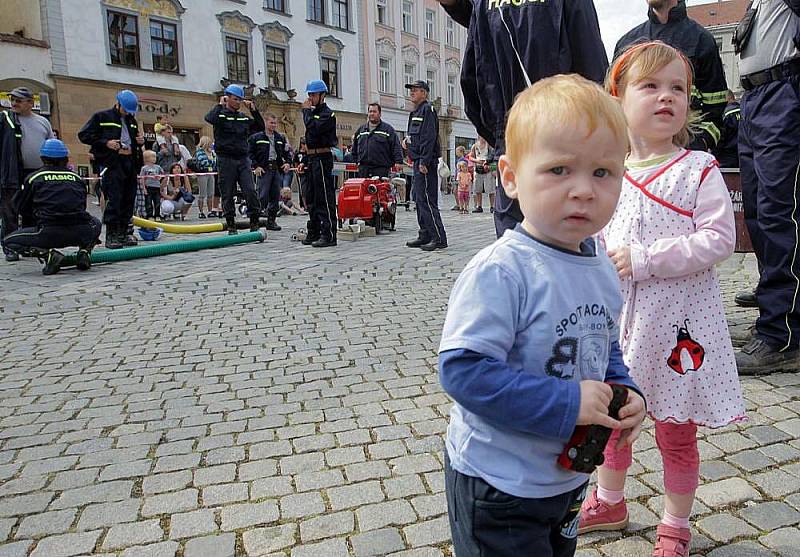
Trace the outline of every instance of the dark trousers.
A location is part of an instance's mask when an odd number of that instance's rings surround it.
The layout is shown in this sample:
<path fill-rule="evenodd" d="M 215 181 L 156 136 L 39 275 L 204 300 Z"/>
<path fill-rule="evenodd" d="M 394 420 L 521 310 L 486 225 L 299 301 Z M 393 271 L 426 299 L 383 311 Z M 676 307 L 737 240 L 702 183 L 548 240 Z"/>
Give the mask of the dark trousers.
<path fill-rule="evenodd" d="M 422 174 L 419 170 L 419 163 L 415 161 L 413 167 L 413 198 L 416 204 L 418 225 L 419 225 L 419 238 L 428 241 L 435 240 L 440 243 L 448 243 L 438 206 L 438 176 L 435 165 L 428 167 L 428 174 Z"/>
<path fill-rule="evenodd" d="M 4 252 L 8 253 L 5 243 L 5 237 L 17 230 L 19 222 L 19 216 L 13 203 L 13 199 L 19 188 L 0 188 L 0 242 L 2 242 Z"/>
<path fill-rule="evenodd" d="M 307 226 L 308 237 L 313 239 L 321 237 L 332 239 L 336 239 L 337 226 L 336 197 L 335 184 L 332 172 L 333 168 L 333 154 L 322 154 L 320 155 L 312 155 L 308 158 L 307 181 L 305 196 L 306 207 L 309 214 L 309 220 Z"/>
<path fill-rule="evenodd" d="M 148 219 L 160 216 L 160 209 L 161 199 L 160 188 L 152 187 L 146 187 L 145 205 L 146 215 Z"/>
<path fill-rule="evenodd" d="M 481 479 L 462 474 L 452 468 L 445 451 L 445 485 L 450 526 L 455 552 L 458 557 L 516 557 L 525 556 L 548 557 L 572 557 L 576 550 L 580 506 L 586 494 L 587 484 L 567 493 L 540 499 L 521 498 L 499 491 Z"/>
<path fill-rule="evenodd" d="M 279 170 L 265 170 L 263 174 L 258 179 L 258 194 L 261 207 L 266 208 L 266 214 L 268 219 L 275 219 L 278 213 L 278 206 L 283 177 L 283 173 Z"/>
<path fill-rule="evenodd" d="M 498 175 L 497 182 L 494 211 L 494 219 L 497 238 L 502 237 L 506 230 L 514 229 L 524 218 L 517 200 L 509 198 L 505 193 Z"/>
<path fill-rule="evenodd" d="M 5 242 L 8 249 L 23 255 L 31 255 L 32 248 L 44 251 L 51 249 L 77 246 L 82 249 L 91 250 L 95 245 L 101 233 L 101 222 L 93 216 L 90 221 L 86 223 L 67 225 L 48 225 L 20 228 L 6 237 Z"/>
<path fill-rule="evenodd" d="M 371 166 L 359 165 L 358 176 L 362 178 L 370 178 L 376 176 L 386 178 L 390 177 L 391 173 L 390 167 L 383 167 Z"/>
<path fill-rule="evenodd" d="M 138 181 L 137 172 L 133 170 L 133 156 L 118 156 L 112 165 L 106 167 L 103 177 L 102 186 L 106 201 L 106 206 L 103 216 L 103 222 L 113 227 L 126 227 L 133 215 Z"/>
<path fill-rule="evenodd" d="M 249 157 L 233 158 L 217 155 L 219 187 L 221 192 L 223 213 L 226 219 L 234 219 L 236 215 L 235 211 L 234 196 L 236 189 L 236 184 L 238 183 L 245 198 L 248 216 L 252 219 L 259 217 L 261 207 L 258 196 L 254 188 L 253 179 Z"/>
<path fill-rule="evenodd" d="M 800 341 L 800 256 L 798 242 L 800 235 L 800 192 L 798 186 L 798 169 L 800 165 L 800 78 L 794 77 L 762 85 L 746 93 L 741 104 L 742 118 L 739 129 L 739 155 L 745 220 L 761 270 L 760 279 L 756 291 L 759 307 L 759 317 L 756 323 L 756 335 L 772 346 L 780 350 L 797 348 Z"/>

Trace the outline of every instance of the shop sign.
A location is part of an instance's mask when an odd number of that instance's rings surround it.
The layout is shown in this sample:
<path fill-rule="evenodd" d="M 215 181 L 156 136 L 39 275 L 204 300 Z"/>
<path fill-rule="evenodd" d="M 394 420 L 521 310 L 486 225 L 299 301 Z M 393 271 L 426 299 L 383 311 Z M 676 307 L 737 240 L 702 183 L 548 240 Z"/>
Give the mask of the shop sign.
<path fill-rule="evenodd" d="M 181 111 L 182 107 L 181 105 L 172 105 L 166 100 L 155 98 L 149 98 L 139 97 L 139 112 L 158 115 L 176 116 Z"/>

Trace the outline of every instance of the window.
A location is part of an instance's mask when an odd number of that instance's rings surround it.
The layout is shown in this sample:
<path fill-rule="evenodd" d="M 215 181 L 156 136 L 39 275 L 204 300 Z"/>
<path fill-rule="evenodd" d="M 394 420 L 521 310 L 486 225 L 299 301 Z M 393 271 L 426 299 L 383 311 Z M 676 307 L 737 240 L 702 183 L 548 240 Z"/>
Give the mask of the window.
<path fill-rule="evenodd" d="M 339 88 L 338 79 L 339 75 L 338 68 L 338 60 L 324 57 L 321 58 L 322 79 L 326 84 L 328 88 L 330 96 L 339 97 Z"/>
<path fill-rule="evenodd" d="M 249 48 L 248 41 L 232 37 L 226 37 L 225 42 L 226 56 L 228 75 L 228 79 L 234 82 L 249 84 L 250 80 L 249 75 Z"/>
<path fill-rule="evenodd" d="M 376 5 L 376 20 L 378 24 L 388 25 L 389 22 L 388 17 L 388 11 L 387 0 L 377 0 Z"/>
<path fill-rule="evenodd" d="M 417 74 L 416 65 L 412 63 L 404 63 L 404 83 L 409 84 L 417 80 Z"/>
<path fill-rule="evenodd" d="M 429 94 L 429 99 L 434 99 L 437 97 L 436 88 L 436 77 L 437 73 L 436 70 L 428 69 L 426 75 L 427 80 L 430 89 Z"/>
<path fill-rule="evenodd" d="M 308 0 L 308 19 L 320 23 L 325 23 L 325 0 Z"/>
<path fill-rule="evenodd" d="M 348 0 L 333 0 L 332 7 L 332 25 L 341 29 L 349 30 L 349 15 Z"/>
<path fill-rule="evenodd" d="M 266 77 L 268 87 L 277 89 L 286 90 L 286 49 L 267 45 L 266 48 Z"/>
<path fill-rule="evenodd" d="M 107 13 L 107 22 L 111 64 L 135 67 L 140 67 L 139 52 L 138 18 L 132 15 L 115 12 L 109 10 Z"/>
<path fill-rule="evenodd" d="M 453 18 L 446 18 L 446 46 L 456 47 L 455 32 L 455 24 Z"/>
<path fill-rule="evenodd" d="M 402 30 L 408 33 L 413 33 L 413 14 L 414 4 L 412 0 L 403 0 L 402 5 Z"/>
<path fill-rule="evenodd" d="M 270 10 L 285 13 L 286 11 L 286 0 L 264 0 L 264 8 Z"/>
<path fill-rule="evenodd" d="M 392 86 L 391 73 L 391 60 L 387 58 L 381 57 L 379 61 L 378 69 L 379 73 L 379 91 L 382 93 L 391 93 L 393 88 Z"/>
<path fill-rule="evenodd" d="M 447 101 L 449 105 L 458 105 L 457 86 L 457 76 L 449 73 L 447 80 Z"/>
<path fill-rule="evenodd" d="M 425 38 L 429 40 L 436 40 L 436 13 L 432 10 L 425 10 Z"/>
<path fill-rule="evenodd" d="M 150 22 L 150 32 L 153 69 L 157 70 L 177 73 L 179 70 L 177 37 L 177 29 L 176 25 L 151 19 Z"/>

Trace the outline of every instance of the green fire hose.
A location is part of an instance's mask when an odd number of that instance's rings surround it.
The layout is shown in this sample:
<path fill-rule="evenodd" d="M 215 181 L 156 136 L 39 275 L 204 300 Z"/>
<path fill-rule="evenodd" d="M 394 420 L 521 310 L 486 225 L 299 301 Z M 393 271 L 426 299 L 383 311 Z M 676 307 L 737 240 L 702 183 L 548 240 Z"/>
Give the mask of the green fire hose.
<path fill-rule="evenodd" d="M 161 243 L 111 250 L 104 250 L 93 252 L 91 256 L 92 263 L 102 263 L 122 261 L 206 249 L 216 248 L 258 241 L 262 243 L 266 238 L 266 231 L 260 231 L 245 233 L 236 235 L 220 236 L 195 239 L 177 242 Z M 62 266 L 76 265 L 76 253 L 65 254 Z"/>

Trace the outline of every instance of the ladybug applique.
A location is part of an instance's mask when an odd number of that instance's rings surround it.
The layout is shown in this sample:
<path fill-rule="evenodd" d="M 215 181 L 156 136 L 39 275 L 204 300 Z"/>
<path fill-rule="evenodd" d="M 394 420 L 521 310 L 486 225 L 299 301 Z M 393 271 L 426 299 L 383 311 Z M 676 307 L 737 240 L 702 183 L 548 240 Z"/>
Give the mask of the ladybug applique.
<path fill-rule="evenodd" d="M 705 355 L 705 349 L 699 343 L 692 339 L 688 329 L 689 320 L 684 320 L 684 327 L 674 326 L 677 331 L 677 340 L 676 344 L 667 360 L 667 364 L 672 370 L 681 375 L 685 375 L 688 371 L 696 371 L 702 366 Z M 685 350 L 687 351 L 692 361 L 692 368 L 688 369 L 684 369 L 681 361 L 681 353 Z"/>

